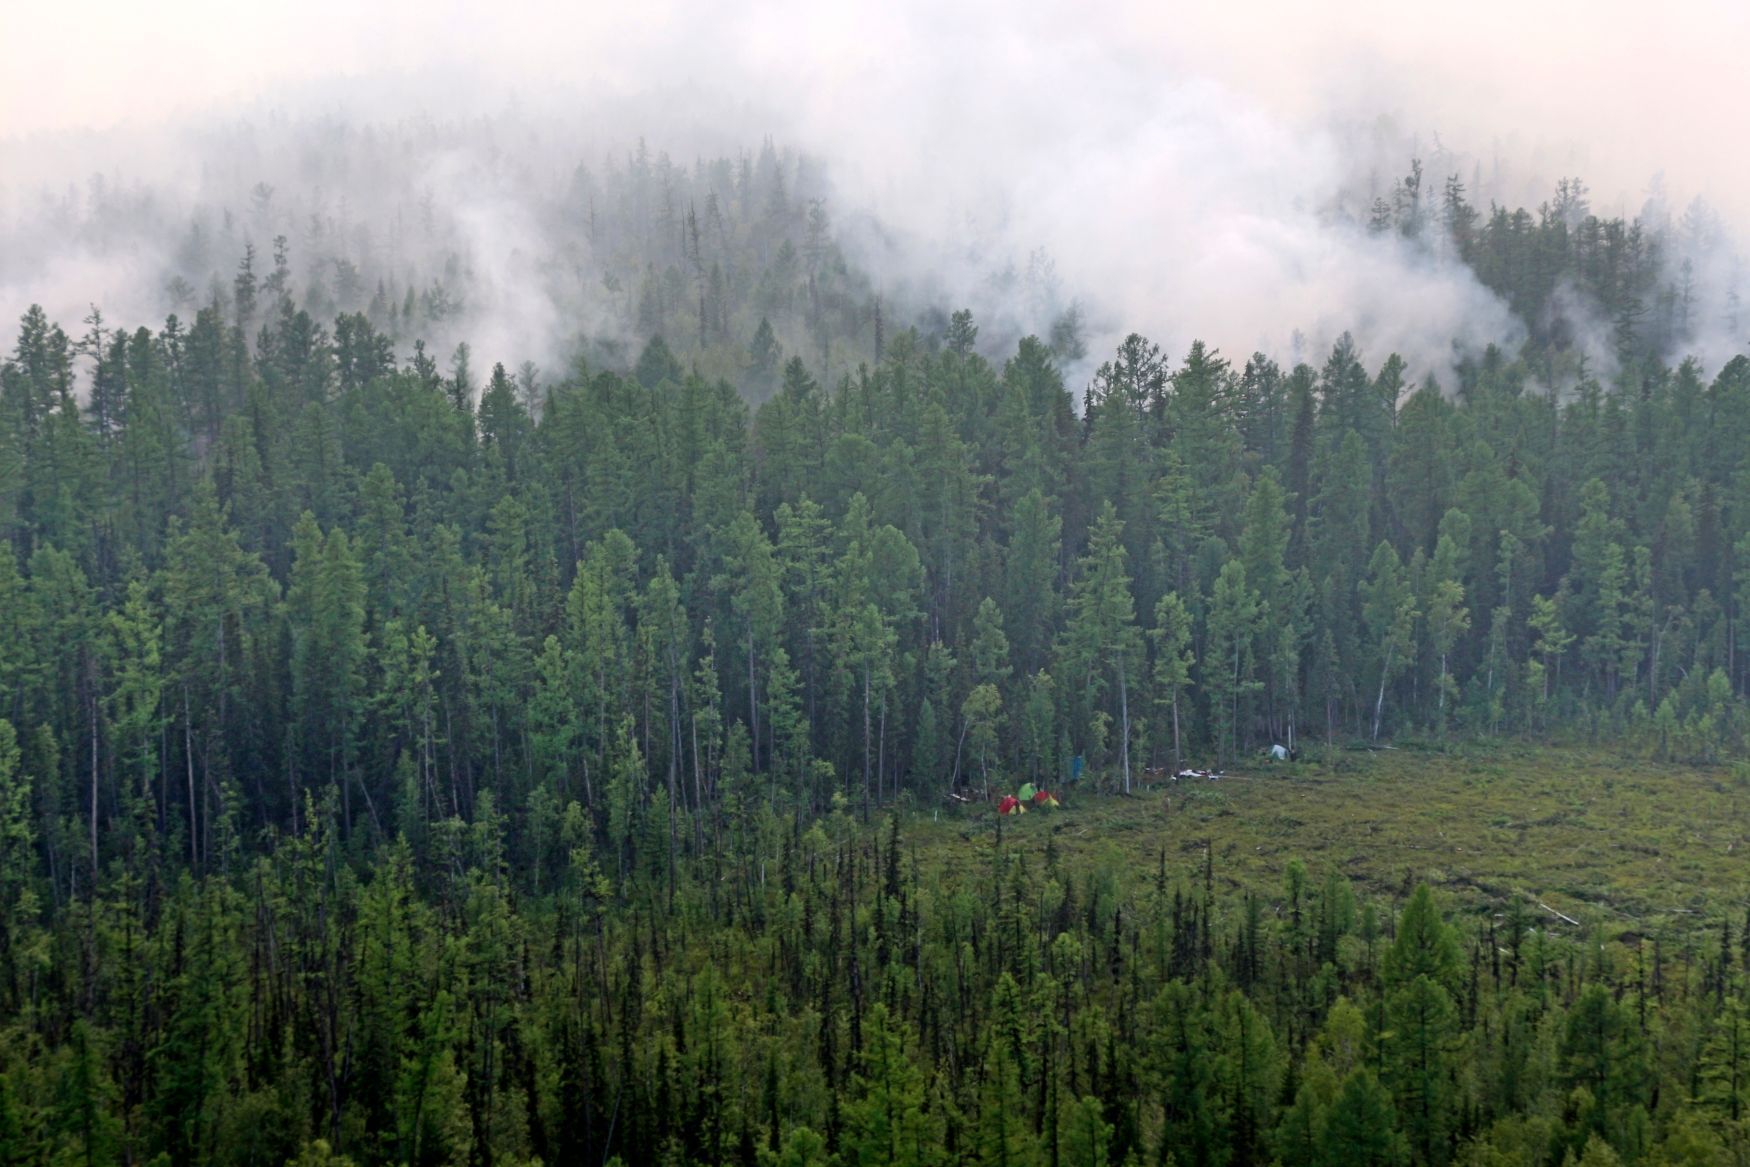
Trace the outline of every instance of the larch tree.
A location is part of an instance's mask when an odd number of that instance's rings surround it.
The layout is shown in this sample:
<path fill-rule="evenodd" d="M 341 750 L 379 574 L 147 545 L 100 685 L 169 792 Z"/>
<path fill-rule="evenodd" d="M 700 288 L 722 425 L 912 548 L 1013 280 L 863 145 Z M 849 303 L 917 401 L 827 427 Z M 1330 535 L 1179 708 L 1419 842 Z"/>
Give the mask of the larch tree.
<path fill-rule="evenodd" d="M 1237 755 L 1242 731 L 1242 703 L 1263 686 L 1256 678 L 1256 660 L 1254 647 L 1264 607 L 1255 589 L 1250 586 L 1242 560 L 1230 559 L 1222 568 L 1211 595 L 1206 633 L 1206 647 L 1202 660 L 1204 686 L 1208 693 L 1218 756 L 1227 759 Z"/>
<path fill-rule="evenodd" d="M 1177 593 L 1169 592 L 1158 601 L 1149 635 L 1154 647 L 1155 702 L 1169 711 L 1171 719 L 1175 772 L 1183 768 L 1181 701 L 1190 685 L 1196 660 L 1192 647 L 1192 617 Z"/>
<path fill-rule="evenodd" d="M 1125 549 L 1122 539 L 1123 524 L 1109 501 L 1094 522 L 1085 555 L 1079 560 L 1067 600 L 1069 616 L 1064 635 L 1064 649 L 1074 673 L 1083 677 L 1082 688 L 1090 709 L 1108 683 L 1115 688 L 1119 706 L 1120 739 L 1119 750 L 1123 791 L 1131 791 L 1129 680 L 1135 672 L 1142 638 L 1136 625 Z"/>
<path fill-rule="evenodd" d="M 1374 668 L 1377 681 L 1377 692 L 1372 713 L 1372 739 L 1377 740 L 1381 732 L 1388 688 L 1407 665 L 1414 646 L 1415 623 L 1418 617 L 1413 590 L 1396 551 L 1388 542 L 1381 542 L 1369 562 L 1367 579 L 1363 588 L 1363 616 L 1374 651 Z"/>

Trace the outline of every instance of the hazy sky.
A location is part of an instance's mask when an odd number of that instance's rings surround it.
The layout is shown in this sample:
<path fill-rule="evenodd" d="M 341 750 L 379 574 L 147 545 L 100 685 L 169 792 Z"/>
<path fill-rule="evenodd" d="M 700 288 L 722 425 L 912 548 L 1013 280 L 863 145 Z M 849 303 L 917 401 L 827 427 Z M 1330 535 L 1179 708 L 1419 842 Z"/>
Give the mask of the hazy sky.
<path fill-rule="evenodd" d="M 1583 170 L 1602 200 L 1638 198 L 1661 169 L 1676 198 L 1701 191 L 1740 225 L 1750 220 L 1750 107 L 1743 67 L 1750 44 L 1750 5 L 1738 0 L 1678 0 L 1658 6 L 1615 0 L 1473 0 L 1464 4 L 1405 4 L 1400 0 L 1252 0 L 1236 3 L 826 3 L 774 0 L 751 3 L 542 3 L 529 0 L 174 0 L 156 5 L 100 0 L 84 4 L 10 4 L 0 42 L 0 127 L 12 134 L 163 119 L 341 75 L 393 81 L 397 74 L 478 76 L 513 85 L 624 92 L 647 86 L 694 85 L 780 106 L 816 102 L 835 115 L 862 90 L 889 98 L 892 80 L 947 98 L 976 89 L 986 75 L 1000 88 L 1030 63 L 1069 51 L 1086 64 L 1092 86 L 1102 71 L 1159 70 L 1214 80 L 1289 123 L 1390 115 L 1402 128 L 1471 154 L 1503 153 L 1515 166 Z"/>
<path fill-rule="evenodd" d="M 1479 0 L 1442 6 L 1390 0 L 1241 0 L 1233 3 L 753 0 L 744 3 L 494 0 L 172 0 L 155 6 L 100 0 L 83 4 L 15 4 L 0 25 L 0 208 L 31 209 L 28 191 L 39 179 L 66 189 L 101 171 L 187 197 L 221 170 L 247 188 L 279 159 L 219 156 L 230 137 L 187 130 L 244 113 L 257 126 L 337 114 L 354 122 L 515 111 L 532 164 L 562 175 L 590 148 L 624 149 L 639 135 L 677 158 L 750 148 L 768 134 L 828 163 L 838 224 L 880 223 L 855 254 L 881 282 L 929 271 L 943 299 L 993 312 L 1006 307 L 988 294 L 990 271 L 1043 247 L 1090 316 L 1096 353 L 1134 327 L 1177 349 L 1199 336 L 1234 354 L 1320 345 L 1349 330 L 1374 354 L 1395 351 L 1445 380 L 1455 349 L 1516 342 L 1522 324 L 1459 263 L 1367 237 L 1353 225 L 1418 155 L 1435 190 L 1450 171 L 1472 184 L 1474 201 L 1537 206 L 1562 176 L 1583 176 L 1600 213 L 1636 215 L 1656 189 L 1673 217 L 1702 195 L 1741 240 L 1750 237 L 1749 0 L 1674 0 L 1660 8 L 1618 0 Z M 21 230 L 46 258 L 0 256 L 0 313 L 39 300 L 72 308 L 143 285 L 155 254 L 118 267 L 115 256 L 63 248 L 27 220 Z M 436 183 L 480 228 L 477 251 L 540 253 L 525 205 L 480 207 L 469 183 Z M 552 351 L 540 320 L 571 318 L 571 305 L 538 314 L 506 306 L 494 316 L 507 346 Z M 1729 248 L 1701 278 L 1717 294 L 1743 278 Z M 1741 336 L 1698 339 L 1710 361 L 1741 349 Z M 373 192 L 336 191 L 361 206 Z"/>

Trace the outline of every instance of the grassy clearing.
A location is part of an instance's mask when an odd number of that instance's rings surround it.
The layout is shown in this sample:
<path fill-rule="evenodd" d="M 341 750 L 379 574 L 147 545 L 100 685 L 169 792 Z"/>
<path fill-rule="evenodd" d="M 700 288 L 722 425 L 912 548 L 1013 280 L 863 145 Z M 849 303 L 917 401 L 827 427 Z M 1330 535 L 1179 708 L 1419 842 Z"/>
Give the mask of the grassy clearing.
<path fill-rule="evenodd" d="M 1300 857 L 1315 879 L 1334 865 L 1366 893 L 1395 898 L 1423 879 L 1444 890 L 1452 910 L 1492 911 L 1514 896 L 1527 896 L 1552 910 L 1616 935 L 1677 931 L 1726 914 L 1740 923 L 1750 899 L 1750 788 L 1727 771 L 1659 764 L 1600 751 L 1510 744 L 1466 745 L 1445 752 L 1415 749 L 1337 751 L 1323 762 L 1251 766 L 1216 782 L 1167 783 L 1127 796 L 1071 792 L 1062 810 L 1002 821 L 1005 844 L 1042 852 L 1049 837 L 1065 859 L 1153 875 L 1164 851 L 1170 877 L 1201 878 L 1204 847 L 1212 848 L 1215 879 L 1228 888 L 1278 889 L 1289 859 Z M 998 827 L 993 808 L 975 807 L 920 816 L 912 831 L 924 861 L 951 877 L 954 869 L 975 870 L 967 844 L 992 844 Z"/>

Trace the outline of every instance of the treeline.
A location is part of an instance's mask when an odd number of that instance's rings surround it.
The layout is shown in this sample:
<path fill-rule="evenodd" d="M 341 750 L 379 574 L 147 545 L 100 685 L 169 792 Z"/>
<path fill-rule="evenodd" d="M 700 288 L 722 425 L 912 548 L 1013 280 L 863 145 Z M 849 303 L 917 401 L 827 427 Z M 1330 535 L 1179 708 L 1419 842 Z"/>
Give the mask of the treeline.
<path fill-rule="evenodd" d="M 1750 361 L 1736 360 L 1705 384 L 1692 364 L 1608 389 L 1588 380 L 1565 398 L 1529 388 L 1523 367 L 1492 352 L 1463 370 L 1453 393 L 1406 386 L 1396 357 L 1370 373 L 1347 340 L 1316 370 L 1255 357 L 1238 369 L 1198 344 L 1176 365 L 1138 336 L 1099 369 L 1078 416 L 1046 345 L 1028 338 L 998 370 L 976 352 L 976 324 L 961 312 L 937 350 L 900 333 L 883 362 L 827 390 L 792 358 L 776 395 L 752 414 L 733 388 L 688 374 L 657 339 L 628 374 L 579 371 L 553 385 L 440 371 L 420 352 L 404 367 L 365 318 L 341 316 L 331 332 L 282 300 L 254 347 L 213 308 L 186 330 L 90 332 L 78 343 L 33 311 L 0 375 L 0 644 L 0 711 L 16 732 L 44 869 L 63 902 L 143 840 L 206 871 L 268 826 L 296 830 L 305 792 L 335 789 L 346 833 L 385 839 L 472 808 L 486 789 L 518 820 L 541 800 L 579 800 L 597 833 L 621 842 L 653 801 L 667 806 L 677 847 L 731 795 L 817 813 L 841 790 L 860 808 L 1012 775 L 1056 782 L 1077 758 L 1118 787 L 1143 763 L 1230 758 L 1273 741 L 1531 731 L 1613 735 L 1670 758 L 1717 760 L 1742 743 L 1749 652 L 1739 636 L 1750 573 Z"/>

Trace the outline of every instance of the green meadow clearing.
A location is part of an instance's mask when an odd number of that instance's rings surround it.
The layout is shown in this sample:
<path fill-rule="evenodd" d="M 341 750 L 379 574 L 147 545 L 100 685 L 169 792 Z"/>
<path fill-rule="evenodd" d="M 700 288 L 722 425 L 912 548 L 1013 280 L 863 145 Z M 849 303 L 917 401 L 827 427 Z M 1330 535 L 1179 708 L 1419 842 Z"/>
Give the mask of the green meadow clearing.
<path fill-rule="evenodd" d="M 1069 789 L 1061 809 L 1000 820 L 985 806 L 922 814 L 913 832 L 928 865 L 963 866 L 969 842 L 1025 849 L 1054 846 L 1072 871 L 1112 869 L 1122 878 L 1155 877 L 1164 861 L 1169 879 L 1202 880 L 1206 847 L 1216 887 L 1275 892 L 1291 859 L 1299 858 L 1316 878 L 1335 866 L 1363 894 L 1395 899 L 1424 879 L 1440 891 L 1455 915 L 1492 912 L 1517 896 L 1552 926 L 1599 928 L 1606 937 L 1684 933 L 1710 919 L 1742 917 L 1750 898 L 1750 782 L 1727 768 L 1707 769 L 1626 758 L 1601 749 L 1469 743 L 1448 751 L 1414 748 L 1336 750 L 1323 759 L 1287 764 L 1255 763 L 1217 780 L 1141 784 L 1130 796 Z"/>

